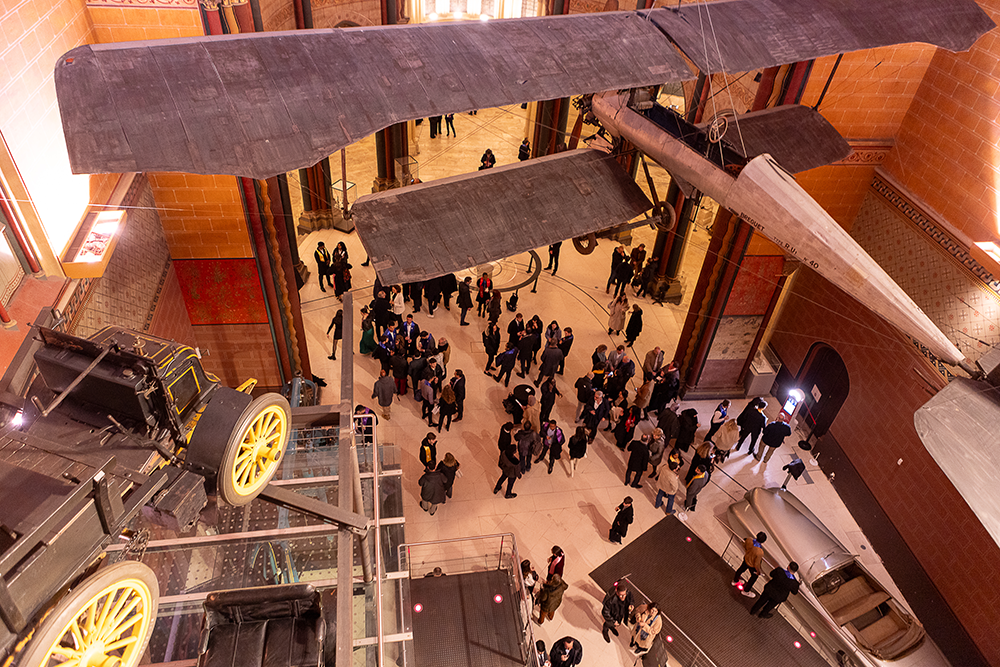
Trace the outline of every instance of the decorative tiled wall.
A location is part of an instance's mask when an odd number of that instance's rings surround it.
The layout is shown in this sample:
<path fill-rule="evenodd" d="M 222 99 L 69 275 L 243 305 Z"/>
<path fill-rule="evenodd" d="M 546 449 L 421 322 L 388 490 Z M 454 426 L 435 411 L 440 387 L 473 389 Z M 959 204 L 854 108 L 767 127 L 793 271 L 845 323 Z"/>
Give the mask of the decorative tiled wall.
<path fill-rule="evenodd" d="M 1000 343 L 1000 297 L 996 291 L 1000 286 L 996 282 L 987 283 L 988 274 L 969 257 L 963 246 L 938 227 L 928 215 L 885 180 L 876 176 L 866 196 L 851 231 L 855 239 L 887 272 L 970 360 L 976 360 L 992 346 Z"/>
<path fill-rule="evenodd" d="M 118 325 L 142 331 L 148 330 L 170 263 L 170 258 L 148 180 L 143 176 L 138 176 L 133 183 L 123 202 L 128 211 L 128 222 L 102 278 L 78 283 L 79 306 L 71 317 L 70 330 L 81 336 L 88 336 L 108 325 Z"/>

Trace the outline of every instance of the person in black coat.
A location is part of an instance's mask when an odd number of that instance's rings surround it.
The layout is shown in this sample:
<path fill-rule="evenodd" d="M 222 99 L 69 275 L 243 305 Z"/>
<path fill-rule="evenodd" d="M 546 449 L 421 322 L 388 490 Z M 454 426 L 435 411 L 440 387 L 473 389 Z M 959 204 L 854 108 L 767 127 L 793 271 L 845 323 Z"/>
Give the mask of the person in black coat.
<path fill-rule="evenodd" d="M 514 318 L 508 325 L 507 330 L 509 342 L 516 343 L 521 339 L 521 335 L 525 329 L 525 324 L 523 320 L 523 315 L 520 313 L 516 313 Z"/>
<path fill-rule="evenodd" d="M 409 362 L 407 358 L 403 353 L 401 349 L 398 349 L 390 358 L 390 363 L 392 371 L 392 376 L 395 383 L 396 393 L 401 396 L 406 394 L 407 388 L 407 379 L 409 371 Z"/>
<path fill-rule="evenodd" d="M 614 584 L 607 592 L 603 600 L 602 611 L 603 624 L 602 633 L 606 642 L 610 643 L 609 631 L 618 637 L 617 625 L 626 623 L 634 608 L 634 600 L 631 592 L 623 580 Z M 625 499 L 631 501 L 631 497 Z"/>
<path fill-rule="evenodd" d="M 493 283 L 488 274 L 484 272 L 477 282 L 477 293 L 476 300 L 478 305 L 477 312 L 478 316 L 483 317 L 486 315 L 487 305 L 491 299 L 493 292 Z"/>
<path fill-rule="evenodd" d="M 616 509 L 616 515 L 610 530 L 609 535 L 610 541 L 617 544 L 622 544 L 622 539 L 627 535 L 628 526 L 634 521 L 634 511 L 632 505 L 633 500 L 630 496 L 626 496 L 623 501 Z M 607 629 L 605 626 L 605 637 L 607 640 Z M 619 633 L 615 632 L 616 636 Z"/>
<path fill-rule="evenodd" d="M 633 268 L 631 263 L 627 261 L 623 261 L 614 271 L 614 282 L 615 286 L 614 295 L 616 298 L 620 293 L 625 294 L 626 287 L 632 279 L 633 275 Z"/>
<path fill-rule="evenodd" d="M 664 434 L 665 442 L 668 446 L 674 438 L 678 438 L 680 427 L 679 417 L 673 409 L 665 408 L 659 412 L 656 425 Z"/>
<path fill-rule="evenodd" d="M 494 360 L 499 351 L 501 335 L 499 327 L 494 322 L 490 322 L 485 330 L 482 334 L 482 341 L 486 352 L 488 356 L 488 361 L 484 371 L 485 374 L 489 374 L 494 365 Z"/>
<path fill-rule="evenodd" d="M 797 595 L 801 583 L 795 578 L 794 574 L 798 569 L 798 564 L 793 561 L 788 564 L 788 569 L 776 568 L 769 573 L 770 580 L 765 585 L 761 594 L 750 610 L 751 615 L 756 615 L 762 618 L 770 617 L 771 613 L 778 605 L 787 600 L 790 595 Z"/>
<path fill-rule="evenodd" d="M 337 341 L 342 340 L 343 328 L 343 309 L 338 309 L 332 320 L 327 332 L 328 336 L 332 328 L 333 331 L 332 342 L 332 351 L 328 359 L 335 360 L 336 358 Z"/>
<path fill-rule="evenodd" d="M 540 420 L 543 424 L 548 422 L 557 397 L 561 397 L 562 395 L 557 388 L 554 377 L 550 377 L 541 385 L 540 392 L 541 397 L 540 402 L 541 407 Z"/>
<path fill-rule="evenodd" d="M 504 386 L 508 388 L 511 375 L 517 360 L 517 349 L 508 342 L 507 350 L 496 357 L 496 361 L 498 368 L 498 373 L 493 378 L 498 382 L 504 377 Z"/>
<path fill-rule="evenodd" d="M 441 298 L 441 277 L 436 277 L 424 281 L 424 292 L 428 305 L 429 312 L 428 316 L 432 318 Z"/>
<path fill-rule="evenodd" d="M 675 446 L 683 451 L 687 452 L 695 437 L 696 431 L 700 425 L 698 418 L 697 411 L 693 408 L 686 408 L 679 416 L 679 425 L 677 438 Z"/>
<path fill-rule="evenodd" d="M 520 461 L 516 454 L 516 447 L 509 445 L 500 452 L 498 463 L 502 474 L 495 486 L 493 492 L 495 494 L 499 492 L 505 480 L 507 481 L 507 486 L 505 496 L 508 499 L 514 498 L 518 495 L 512 492 L 513 485 L 517 478 Z"/>
<path fill-rule="evenodd" d="M 428 362 L 424 357 L 416 356 L 411 359 L 408 368 L 411 385 L 413 391 L 414 399 L 419 402 L 421 401 L 420 390 L 419 384 L 428 366 Z"/>
<path fill-rule="evenodd" d="M 752 399 L 737 418 L 736 422 L 739 427 L 739 439 L 734 449 L 739 450 L 744 440 L 749 438 L 748 447 L 748 454 L 753 455 L 756 443 L 766 424 L 766 418 L 762 412 L 767 403 L 760 397 Z"/>
<path fill-rule="evenodd" d="M 421 498 L 420 507 L 434 516 L 438 505 L 445 502 L 446 498 L 446 475 L 438 469 L 425 471 L 418 481 L 421 487 Z"/>
<path fill-rule="evenodd" d="M 461 311 L 460 326 L 468 326 L 466 319 L 467 312 L 473 307 L 473 303 L 471 295 L 472 281 L 472 277 L 466 277 L 464 281 L 458 285 L 458 296 L 456 302 Z"/>
<path fill-rule="evenodd" d="M 559 348 L 563 355 L 563 357 L 556 372 L 561 375 L 564 375 L 565 362 L 574 341 L 574 335 L 571 327 L 566 327 L 563 331 L 563 336 L 558 345 Z"/>
<path fill-rule="evenodd" d="M 525 378 L 530 368 L 534 351 L 535 340 L 537 339 L 537 334 L 524 332 L 517 344 L 517 357 L 520 362 L 520 371 L 516 374 L 521 378 Z"/>
<path fill-rule="evenodd" d="M 564 360 L 564 355 L 557 343 L 551 342 L 547 344 L 545 351 L 541 355 L 540 369 L 539 374 L 534 383 L 537 388 L 544 378 L 553 378 Z"/>
<path fill-rule="evenodd" d="M 450 381 L 451 387 L 455 393 L 457 405 L 457 412 L 455 422 L 462 421 L 464 414 L 464 402 L 466 395 L 466 379 L 462 370 L 456 369 Z"/>
<path fill-rule="evenodd" d="M 611 260 L 611 269 L 607 283 L 606 289 L 606 293 L 609 293 L 611 286 L 614 281 L 618 267 L 627 261 L 628 257 L 626 253 L 623 245 L 619 245 L 613 252 Z"/>
<path fill-rule="evenodd" d="M 582 662 L 583 650 L 581 643 L 570 635 L 555 642 L 549 652 L 549 659 L 553 667 L 574 667 Z"/>
<path fill-rule="evenodd" d="M 640 439 L 633 440 L 628 447 L 630 454 L 627 465 L 624 482 L 626 486 L 630 486 L 630 479 L 634 473 L 634 478 L 631 483 L 632 488 L 643 488 L 639 482 L 648 465 L 649 459 L 648 435 L 642 435 Z"/>
<path fill-rule="evenodd" d="M 456 476 L 459 469 L 460 465 L 451 452 L 447 452 L 442 461 L 438 463 L 436 470 L 444 474 L 445 478 L 445 493 L 448 499 L 453 497 L 453 488 Z"/>
<path fill-rule="evenodd" d="M 634 405 L 626 408 L 615 427 L 614 432 L 617 447 L 624 452 L 628 444 L 634 436 L 636 428 L 641 418 L 641 410 Z"/>
<path fill-rule="evenodd" d="M 457 278 L 453 273 L 449 273 L 440 278 L 440 285 L 443 302 L 443 304 L 446 310 L 450 310 L 450 305 L 451 297 L 458 288 Z"/>
<path fill-rule="evenodd" d="M 424 287 L 422 280 L 406 284 L 404 288 L 408 287 L 410 297 L 412 301 L 413 309 L 414 313 L 421 311 L 422 303 L 422 295 Z"/>
<path fill-rule="evenodd" d="M 599 429 L 599 425 L 603 419 L 607 418 L 610 410 L 610 403 L 605 397 L 603 392 L 599 390 L 594 392 L 593 398 L 588 403 L 583 412 L 583 420 L 588 432 L 588 444 L 593 442 Z"/>
<path fill-rule="evenodd" d="M 552 270 L 552 275 L 555 276 L 557 272 L 559 263 L 559 257 L 562 243 L 561 241 L 554 244 L 550 244 L 548 248 L 549 262 L 545 270 Z"/>
<path fill-rule="evenodd" d="M 518 157 L 519 161 L 524 161 L 530 159 L 530 150 L 531 152 L 530 144 L 527 138 L 525 138 L 519 147 L 518 152 Z"/>
<path fill-rule="evenodd" d="M 637 305 L 633 305 L 633 309 L 626 328 L 626 345 L 631 347 L 640 334 L 643 328 L 642 309 Z"/>

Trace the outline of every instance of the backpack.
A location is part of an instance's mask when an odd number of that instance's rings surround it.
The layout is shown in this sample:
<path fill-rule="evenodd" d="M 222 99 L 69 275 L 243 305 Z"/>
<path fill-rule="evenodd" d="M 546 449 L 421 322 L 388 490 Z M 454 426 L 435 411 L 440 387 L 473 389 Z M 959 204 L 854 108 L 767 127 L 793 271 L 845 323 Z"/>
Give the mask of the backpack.
<path fill-rule="evenodd" d="M 516 312 L 517 308 L 518 298 L 519 298 L 517 292 L 515 291 L 506 302 L 507 309 L 511 312 Z"/>

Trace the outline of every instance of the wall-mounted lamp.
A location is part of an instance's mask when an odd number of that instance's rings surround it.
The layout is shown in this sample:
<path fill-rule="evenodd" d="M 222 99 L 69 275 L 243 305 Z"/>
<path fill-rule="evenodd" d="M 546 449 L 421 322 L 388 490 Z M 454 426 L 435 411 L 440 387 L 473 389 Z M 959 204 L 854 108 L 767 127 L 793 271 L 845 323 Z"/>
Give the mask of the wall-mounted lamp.
<path fill-rule="evenodd" d="M 71 278 L 89 278 L 101 276 L 106 268 L 114 248 L 124 229 L 127 214 L 123 209 L 88 211 L 62 255 L 61 262 L 66 275 Z"/>

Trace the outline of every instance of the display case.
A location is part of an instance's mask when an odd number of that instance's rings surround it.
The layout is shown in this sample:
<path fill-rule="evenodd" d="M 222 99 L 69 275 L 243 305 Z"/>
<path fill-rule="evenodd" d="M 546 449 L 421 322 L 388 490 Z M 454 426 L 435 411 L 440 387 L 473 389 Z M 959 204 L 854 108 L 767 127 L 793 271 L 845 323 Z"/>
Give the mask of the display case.
<path fill-rule="evenodd" d="M 749 372 L 745 379 L 745 388 L 748 396 L 757 396 L 769 394 L 782 364 L 770 346 L 764 346 L 757 351 L 751 364 Z"/>

